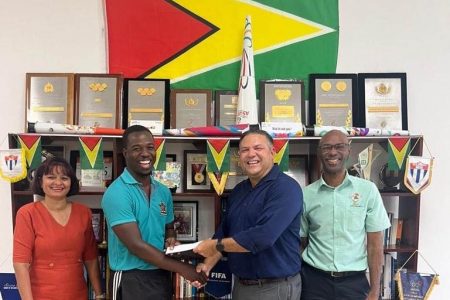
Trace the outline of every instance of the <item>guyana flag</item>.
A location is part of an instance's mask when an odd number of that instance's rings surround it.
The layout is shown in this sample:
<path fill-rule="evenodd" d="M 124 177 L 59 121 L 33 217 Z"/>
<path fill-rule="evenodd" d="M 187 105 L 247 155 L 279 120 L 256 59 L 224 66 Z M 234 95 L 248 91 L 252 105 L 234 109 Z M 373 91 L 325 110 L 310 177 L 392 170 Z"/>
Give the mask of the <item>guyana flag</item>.
<path fill-rule="evenodd" d="M 338 46 L 338 0 L 260 0 L 256 1 L 244 0 L 120 0 L 105 0 L 107 22 L 109 73 L 123 73 L 125 77 L 156 78 L 170 78 L 173 88 L 198 88 L 218 90 L 237 90 L 241 63 L 243 27 L 246 17 L 251 15 L 256 84 L 262 79 L 294 79 L 307 80 L 309 73 L 334 73 L 336 69 Z"/>

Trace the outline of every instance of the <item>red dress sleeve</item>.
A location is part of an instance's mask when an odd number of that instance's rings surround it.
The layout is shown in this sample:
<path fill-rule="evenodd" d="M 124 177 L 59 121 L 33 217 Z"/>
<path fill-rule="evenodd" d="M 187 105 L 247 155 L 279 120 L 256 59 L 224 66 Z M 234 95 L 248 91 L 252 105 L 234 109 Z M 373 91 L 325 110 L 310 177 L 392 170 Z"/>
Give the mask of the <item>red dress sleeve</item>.
<path fill-rule="evenodd" d="M 32 263 L 32 255 L 34 247 L 35 241 L 35 232 L 33 227 L 32 212 L 35 208 L 33 203 L 24 206 L 19 209 L 16 215 L 16 222 L 14 231 L 13 254 L 13 263 Z"/>

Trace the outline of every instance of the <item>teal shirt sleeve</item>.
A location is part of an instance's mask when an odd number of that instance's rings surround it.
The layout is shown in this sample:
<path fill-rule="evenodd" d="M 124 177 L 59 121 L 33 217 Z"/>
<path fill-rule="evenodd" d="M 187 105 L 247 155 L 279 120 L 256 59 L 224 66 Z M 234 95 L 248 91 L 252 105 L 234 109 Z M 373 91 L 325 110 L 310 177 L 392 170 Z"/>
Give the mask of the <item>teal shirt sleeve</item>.
<path fill-rule="evenodd" d="M 109 190 L 106 190 L 101 203 L 102 208 L 107 219 L 111 227 L 125 223 L 136 222 L 136 218 L 133 212 L 131 194 L 124 189 L 114 189 L 113 191 Z"/>

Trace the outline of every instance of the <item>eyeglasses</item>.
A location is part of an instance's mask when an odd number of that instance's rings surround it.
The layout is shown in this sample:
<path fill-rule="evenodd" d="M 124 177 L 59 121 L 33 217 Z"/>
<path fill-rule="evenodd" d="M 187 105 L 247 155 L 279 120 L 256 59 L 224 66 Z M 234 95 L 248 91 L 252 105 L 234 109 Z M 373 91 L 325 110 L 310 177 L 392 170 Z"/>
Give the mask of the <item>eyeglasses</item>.
<path fill-rule="evenodd" d="M 327 153 L 333 150 L 334 149 L 339 152 L 342 152 L 348 149 L 349 148 L 349 144 L 347 143 L 340 143 L 333 145 L 329 144 L 325 144 L 321 145 L 318 147 L 323 153 Z"/>

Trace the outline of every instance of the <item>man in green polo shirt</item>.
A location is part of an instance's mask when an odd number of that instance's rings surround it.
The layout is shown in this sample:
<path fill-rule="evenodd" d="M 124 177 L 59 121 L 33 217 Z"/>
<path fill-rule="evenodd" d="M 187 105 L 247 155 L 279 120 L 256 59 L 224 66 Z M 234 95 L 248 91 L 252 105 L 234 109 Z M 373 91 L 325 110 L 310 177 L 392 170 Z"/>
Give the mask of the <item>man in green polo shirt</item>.
<path fill-rule="evenodd" d="M 334 130 L 324 135 L 319 143 L 318 150 L 318 156 L 322 165 L 322 174 L 321 178 L 304 189 L 304 207 L 301 224 L 302 258 L 303 256 L 302 279 L 303 283 L 301 300 L 311 300 L 328 299 L 377 300 L 379 296 L 380 281 L 383 259 L 383 231 L 390 226 L 389 220 L 379 192 L 375 184 L 369 181 L 349 175 L 346 170 L 345 165 L 350 153 L 350 146 L 347 136 L 340 131 Z M 370 285 L 365 274 L 366 268 L 369 268 Z"/>

